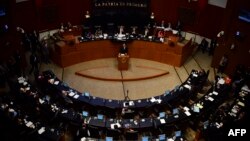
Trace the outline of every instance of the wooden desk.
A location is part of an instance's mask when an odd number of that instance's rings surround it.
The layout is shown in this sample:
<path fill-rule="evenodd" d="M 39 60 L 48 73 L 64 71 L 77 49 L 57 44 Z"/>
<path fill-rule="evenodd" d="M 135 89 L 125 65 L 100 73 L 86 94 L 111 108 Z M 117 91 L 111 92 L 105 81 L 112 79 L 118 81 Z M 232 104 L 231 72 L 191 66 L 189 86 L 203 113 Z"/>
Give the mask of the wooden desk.
<path fill-rule="evenodd" d="M 55 51 L 53 51 L 51 55 L 53 61 L 57 64 L 62 67 L 66 67 L 72 65 L 82 62 L 87 61 L 104 58 L 116 58 L 119 52 L 119 48 L 123 45 L 121 43 L 113 42 L 109 40 L 98 40 L 96 41 L 90 41 L 81 43 L 77 43 L 71 46 L 67 45 L 62 42 L 58 42 L 55 47 Z M 139 40 L 135 40 L 127 44 L 128 49 L 128 53 L 131 58 L 139 58 L 156 61 L 178 67 L 180 67 L 191 54 L 194 48 L 191 46 L 191 41 L 188 41 L 184 44 L 177 43 L 173 48 L 166 43 L 161 43 L 146 41 Z"/>

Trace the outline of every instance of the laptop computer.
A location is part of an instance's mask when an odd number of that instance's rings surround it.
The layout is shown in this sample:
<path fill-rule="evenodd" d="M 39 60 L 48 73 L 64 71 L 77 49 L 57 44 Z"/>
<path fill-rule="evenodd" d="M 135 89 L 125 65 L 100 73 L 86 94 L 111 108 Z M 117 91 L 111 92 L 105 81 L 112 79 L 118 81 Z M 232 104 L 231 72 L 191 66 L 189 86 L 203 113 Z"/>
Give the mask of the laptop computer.
<path fill-rule="evenodd" d="M 159 118 L 164 118 L 166 114 L 165 112 L 160 112 L 159 114 Z"/>
<path fill-rule="evenodd" d="M 175 131 L 175 135 L 176 137 L 180 137 L 181 135 L 181 131 L 179 130 L 180 131 Z"/>
<path fill-rule="evenodd" d="M 166 139 L 166 134 L 162 134 L 158 135 L 159 137 L 159 141 L 165 141 Z"/>
<path fill-rule="evenodd" d="M 99 114 L 97 115 L 97 119 L 102 120 L 103 120 L 104 116 L 105 115 Z"/>
<path fill-rule="evenodd" d="M 179 114 L 179 112 L 178 108 L 174 108 L 176 109 L 173 109 L 173 114 Z"/>
<path fill-rule="evenodd" d="M 143 136 L 142 139 L 142 141 L 149 141 L 149 137 L 147 136 Z"/>
<path fill-rule="evenodd" d="M 82 115 L 86 117 L 90 114 L 86 111 L 82 111 Z"/>
<path fill-rule="evenodd" d="M 105 141 L 113 141 L 113 137 L 107 137 L 106 136 Z"/>

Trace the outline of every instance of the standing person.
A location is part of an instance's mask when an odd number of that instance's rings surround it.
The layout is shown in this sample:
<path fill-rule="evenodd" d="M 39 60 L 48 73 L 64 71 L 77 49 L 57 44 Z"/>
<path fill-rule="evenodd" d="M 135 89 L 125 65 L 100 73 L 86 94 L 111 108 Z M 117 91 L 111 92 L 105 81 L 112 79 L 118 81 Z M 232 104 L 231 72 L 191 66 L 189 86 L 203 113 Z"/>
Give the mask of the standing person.
<path fill-rule="evenodd" d="M 145 27 L 144 34 L 144 38 L 147 38 L 149 35 L 149 28 L 147 27 Z"/>
<path fill-rule="evenodd" d="M 31 69 L 29 73 L 30 75 L 33 71 L 37 72 L 38 70 L 38 65 L 39 61 L 37 55 L 34 53 L 33 52 L 30 56 L 30 59 Z"/>
<path fill-rule="evenodd" d="M 128 49 L 125 43 L 123 43 L 122 47 L 120 49 L 120 53 L 123 54 L 127 54 L 128 53 Z"/>
<path fill-rule="evenodd" d="M 21 68 L 22 70 L 21 63 L 21 58 L 22 60 L 20 52 L 17 50 L 16 50 L 13 57 L 14 57 L 15 61 L 15 66 L 14 64 L 15 68 L 16 75 L 21 76 L 22 73 Z"/>
<path fill-rule="evenodd" d="M 214 51 L 217 45 L 217 41 L 216 38 L 213 38 L 211 41 L 209 50 L 207 51 L 209 51 L 209 55 L 213 55 L 214 53 Z"/>
<path fill-rule="evenodd" d="M 227 55 L 223 55 L 219 63 L 219 65 L 217 73 L 224 73 L 224 71 L 228 63 L 228 56 Z"/>
<path fill-rule="evenodd" d="M 48 64 L 49 62 L 50 64 L 49 53 L 49 48 L 48 41 L 45 40 L 42 45 L 42 54 L 44 63 Z"/>

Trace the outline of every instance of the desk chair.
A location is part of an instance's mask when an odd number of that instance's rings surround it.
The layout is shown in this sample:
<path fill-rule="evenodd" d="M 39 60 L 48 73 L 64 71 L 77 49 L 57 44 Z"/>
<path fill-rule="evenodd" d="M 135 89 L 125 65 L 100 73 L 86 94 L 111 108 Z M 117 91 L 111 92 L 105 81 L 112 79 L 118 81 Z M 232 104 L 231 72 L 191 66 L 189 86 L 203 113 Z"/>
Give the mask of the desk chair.
<path fill-rule="evenodd" d="M 125 139 L 128 140 L 138 140 L 138 132 L 136 131 L 131 131 L 133 132 L 127 131 L 125 134 Z"/>
<path fill-rule="evenodd" d="M 90 126 L 88 128 L 89 133 L 89 137 L 96 138 L 100 138 L 99 130 L 98 127 Z"/>
<path fill-rule="evenodd" d="M 106 134 L 107 137 L 113 137 L 114 140 L 119 140 L 120 139 L 121 131 L 118 129 L 107 129 Z"/>

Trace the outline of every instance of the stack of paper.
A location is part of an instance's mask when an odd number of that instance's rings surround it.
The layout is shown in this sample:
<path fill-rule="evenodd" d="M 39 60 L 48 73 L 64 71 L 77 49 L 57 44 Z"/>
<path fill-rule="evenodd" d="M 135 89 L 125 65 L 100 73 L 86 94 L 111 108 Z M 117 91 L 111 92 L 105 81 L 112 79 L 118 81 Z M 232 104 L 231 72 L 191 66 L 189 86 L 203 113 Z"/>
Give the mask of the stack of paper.
<path fill-rule="evenodd" d="M 214 95 L 218 95 L 218 92 L 214 91 L 213 92 Z"/>
<path fill-rule="evenodd" d="M 79 96 L 77 93 L 73 98 L 77 99 Z"/>
<path fill-rule="evenodd" d="M 153 104 L 156 100 L 153 96 L 150 100 Z"/>
<path fill-rule="evenodd" d="M 75 95 L 75 93 L 74 92 L 70 92 L 69 95 L 70 97 L 71 95 L 71 97 Z"/>
<path fill-rule="evenodd" d="M 39 134 L 41 134 L 45 132 L 45 127 L 41 127 L 38 131 Z"/>
<path fill-rule="evenodd" d="M 60 113 L 67 113 L 68 111 L 69 110 L 64 110 Z"/>
<path fill-rule="evenodd" d="M 185 111 L 185 113 L 188 117 L 189 116 L 192 114 L 188 111 Z"/>
<path fill-rule="evenodd" d="M 190 110 L 189 109 L 189 108 L 185 106 L 183 109 L 186 111 Z"/>
<path fill-rule="evenodd" d="M 160 123 L 163 124 L 165 124 L 166 123 L 165 119 L 160 119 Z"/>
<path fill-rule="evenodd" d="M 237 104 L 243 107 L 246 105 L 242 102 L 240 100 Z"/>
<path fill-rule="evenodd" d="M 54 84 L 57 85 L 59 84 L 59 81 L 55 81 Z"/>
<path fill-rule="evenodd" d="M 195 73 L 191 74 L 195 77 L 197 77 L 199 76 Z"/>
<path fill-rule="evenodd" d="M 190 90 L 191 90 L 191 86 L 187 84 L 185 84 L 184 87 Z"/>
<path fill-rule="evenodd" d="M 208 100 L 213 101 L 214 101 L 214 98 L 210 97 L 208 97 Z"/>

